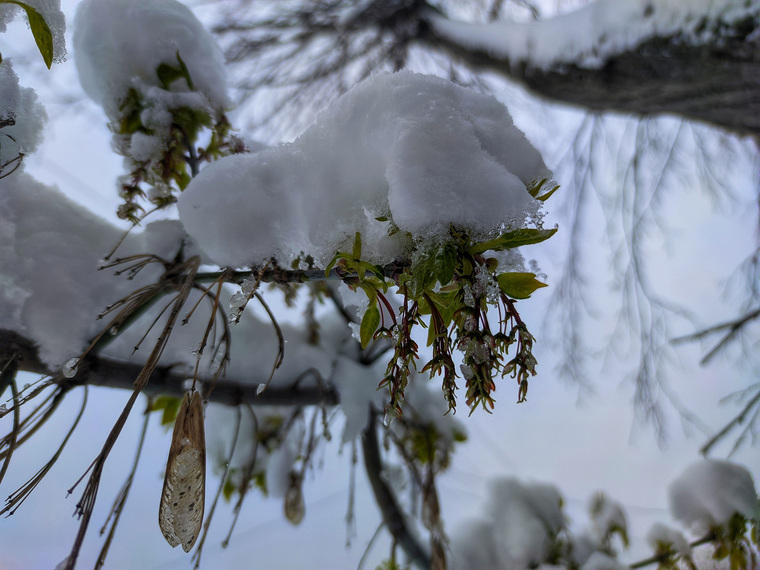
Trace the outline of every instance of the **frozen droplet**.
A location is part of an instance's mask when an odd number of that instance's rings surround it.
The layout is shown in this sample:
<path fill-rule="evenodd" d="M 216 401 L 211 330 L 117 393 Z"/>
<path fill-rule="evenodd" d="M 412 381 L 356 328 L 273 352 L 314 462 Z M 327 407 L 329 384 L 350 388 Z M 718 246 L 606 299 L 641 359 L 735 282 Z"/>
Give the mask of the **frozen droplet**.
<path fill-rule="evenodd" d="M 252 275 L 245 279 L 241 285 L 241 289 L 242 293 L 248 297 L 252 296 L 257 288 L 258 280 Z"/>
<path fill-rule="evenodd" d="M 386 405 L 384 411 L 383 423 L 386 429 L 389 428 L 394 419 L 398 418 L 400 414 L 390 403 Z"/>
<path fill-rule="evenodd" d="M 64 365 L 62 371 L 65 378 L 71 378 L 75 377 L 78 371 L 79 358 L 70 358 Z"/>
<path fill-rule="evenodd" d="M 263 383 L 259 384 L 258 384 L 257 388 L 256 393 L 257 396 L 261 394 L 266 388 L 267 385 Z"/>
<path fill-rule="evenodd" d="M 189 391 L 193 389 L 194 380 L 192 378 L 188 378 L 183 381 L 182 386 L 183 390 Z"/>
<path fill-rule="evenodd" d="M 116 326 L 112 326 L 109 330 L 109 334 L 113 336 L 116 336 L 119 332 L 119 328 Z"/>
<path fill-rule="evenodd" d="M 246 296 L 242 292 L 238 291 L 238 292 L 234 293 L 230 299 L 229 304 L 231 310 L 239 310 L 246 306 L 248 300 Z"/>
<path fill-rule="evenodd" d="M 0 405 L 0 417 L 1 417 L 8 413 L 8 411 L 6 405 L 7 404 L 4 404 Z"/>

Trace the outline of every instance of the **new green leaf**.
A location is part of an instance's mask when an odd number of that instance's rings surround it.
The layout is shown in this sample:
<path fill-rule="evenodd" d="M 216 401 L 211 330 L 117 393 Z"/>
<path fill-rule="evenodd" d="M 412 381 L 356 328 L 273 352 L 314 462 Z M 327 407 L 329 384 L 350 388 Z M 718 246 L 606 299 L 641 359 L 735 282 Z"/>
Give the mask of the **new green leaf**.
<path fill-rule="evenodd" d="M 502 292 L 509 297 L 515 299 L 527 299 L 536 289 L 548 286 L 537 280 L 535 273 L 529 273 L 515 272 L 513 273 L 504 273 L 496 277 L 499 286 Z"/>
<path fill-rule="evenodd" d="M 48 69 L 51 67 L 54 53 L 52 32 L 42 16 L 32 7 L 23 2 L 15 0 L 0 0 L 0 4 L 6 3 L 15 4 L 21 7 L 26 11 L 31 30 L 33 34 L 35 41 Z"/>
<path fill-rule="evenodd" d="M 525 228 L 507 232 L 495 239 L 473 245 L 469 248 L 469 252 L 473 254 L 482 253 L 489 250 L 496 251 L 501 251 L 518 247 L 542 242 L 548 239 L 556 233 L 556 228 L 550 230 L 529 228 Z"/>
<path fill-rule="evenodd" d="M 362 348 L 366 348 L 371 340 L 376 330 L 380 323 L 380 311 L 376 304 L 367 309 L 362 319 L 360 327 L 360 340 Z"/>

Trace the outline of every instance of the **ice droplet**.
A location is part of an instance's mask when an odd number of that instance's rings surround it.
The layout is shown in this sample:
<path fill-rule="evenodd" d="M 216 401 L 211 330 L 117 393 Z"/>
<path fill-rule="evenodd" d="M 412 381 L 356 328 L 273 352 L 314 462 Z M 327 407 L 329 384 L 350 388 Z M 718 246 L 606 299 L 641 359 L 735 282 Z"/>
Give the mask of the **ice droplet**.
<path fill-rule="evenodd" d="M 261 394 L 266 388 L 266 384 L 262 383 L 259 383 L 257 387 L 256 394 L 257 396 Z"/>
<path fill-rule="evenodd" d="M 0 417 L 1 417 L 7 414 L 8 412 L 6 405 L 7 404 L 4 404 L 0 405 Z"/>
<path fill-rule="evenodd" d="M 119 332 L 119 328 L 116 326 L 112 326 L 109 330 L 109 334 L 113 336 L 116 336 Z"/>
<path fill-rule="evenodd" d="M 246 296 L 239 291 L 234 293 L 230 299 L 230 309 L 235 310 L 242 309 L 246 305 L 248 300 Z"/>
<path fill-rule="evenodd" d="M 75 377 L 78 371 L 79 358 L 71 358 L 64 364 L 63 369 L 63 375 L 67 378 L 71 378 Z"/>

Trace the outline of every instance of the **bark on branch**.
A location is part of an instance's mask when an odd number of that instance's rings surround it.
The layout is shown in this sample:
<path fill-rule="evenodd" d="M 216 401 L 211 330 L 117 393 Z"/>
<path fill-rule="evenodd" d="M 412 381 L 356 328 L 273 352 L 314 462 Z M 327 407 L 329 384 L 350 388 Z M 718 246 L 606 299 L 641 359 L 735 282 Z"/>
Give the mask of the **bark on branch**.
<path fill-rule="evenodd" d="M 130 390 L 143 367 L 142 365 L 89 355 L 79 364 L 77 375 L 69 380 L 51 370 L 40 360 L 34 343 L 13 331 L 0 329 L 0 362 L 16 354 L 19 364 L 19 370 L 55 377 L 60 384 L 103 386 Z M 338 395 L 332 386 L 314 387 L 298 387 L 298 378 L 294 378 L 292 387 L 270 387 L 257 395 L 258 385 L 267 381 L 265 372 L 261 378 L 223 378 L 219 380 L 210 395 L 210 401 L 230 405 L 246 402 L 252 405 L 337 405 L 339 401 Z M 181 396 L 186 392 L 186 374 L 181 374 L 169 367 L 158 366 L 150 377 L 145 393 L 150 394 L 164 393 Z"/>
<path fill-rule="evenodd" d="M 412 564 L 423 570 L 429 570 L 431 566 L 431 559 L 414 536 L 393 492 L 382 476 L 383 470 L 383 464 L 380 455 L 377 429 L 377 412 L 371 408 L 368 423 L 362 434 L 362 449 L 366 471 L 384 522 L 397 544 L 403 549 Z"/>

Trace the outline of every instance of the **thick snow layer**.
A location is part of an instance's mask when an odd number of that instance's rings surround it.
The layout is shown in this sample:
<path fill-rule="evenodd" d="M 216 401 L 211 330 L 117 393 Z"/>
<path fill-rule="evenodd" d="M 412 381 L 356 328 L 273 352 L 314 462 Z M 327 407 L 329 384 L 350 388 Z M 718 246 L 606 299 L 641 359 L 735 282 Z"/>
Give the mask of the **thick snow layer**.
<path fill-rule="evenodd" d="M 526 568 L 543 560 L 550 545 L 550 538 L 563 528 L 564 520 L 561 509 L 562 499 L 557 489 L 551 485 L 534 483 L 523 483 L 511 477 L 496 481 L 491 487 L 486 508 L 488 520 L 469 522 L 452 535 L 452 567 L 474 570 L 484 568 L 503 569 Z"/>
<path fill-rule="evenodd" d="M 89 342 L 108 322 L 97 318 L 104 308 L 141 287 L 156 282 L 164 270 L 160 264 L 149 265 L 133 279 L 114 275 L 114 270 L 98 270 L 101 260 L 122 236 L 122 231 L 72 202 L 56 189 L 38 182 L 25 173 L 17 172 L 0 180 L 0 321 L 2 328 L 14 330 L 38 343 L 41 359 L 55 371 L 71 358 L 79 356 Z M 277 355 L 278 340 L 271 322 L 247 311 L 233 330 L 228 376 L 255 383 L 266 383 Z M 336 317 L 322 321 L 322 345 L 311 345 L 302 327 L 281 325 L 286 344 L 286 358 L 272 380 L 275 385 L 280 378 L 290 384 L 309 367 L 328 381 L 331 376 L 336 348 L 349 333 L 344 321 Z M 144 231 L 131 233 L 117 251 L 120 256 L 148 253 L 172 260 L 185 238 L 180 222 L 165 220 L 148 224 Z M 162 362 L 185 363 L 190 374 L 194 363 L 193 348 L 199 344 L 210 313 L 204 303 L 187 326 L 176 327 L 162 357 Z M 143 362 L 149 353 L 158 331 L 148 337 L 141 350 L 132 356 L 133 348 L 164 304 L 160 303 L 110 343 L 102 353 L 106 356 Z M 308 377 L 302 384 L 314 383 Z M 191 298 L 188 307 L 196 303 Z"/>
<path fill-rule="evenodd" d="M 0 171 L 4 164 L 15 159 L 21 153 L 28 154 L 36 149 L 41 141 L 43 128 L 48 116 L 33 89 L 20 87 L 10 59 L 5 59 L 0 64 L 0 121 L 11 119 L 15 121 L 14 125 L 0 128 Z"/>
<path fill-rule="evenodd" d="M 98 262 L 121 237 L 120 230 L 71 201 L 56 189 L 38 182 L 25 173 L 17 172 L 0 180 L 0 230 L 2 237 L 0 248 L 0 318 L 3 328 L 10 328 L 28 336 L 40 345 L 40 357 L 54 369 L 84 349 L 88 340 L 105 325 L 95 318 L 105 307 L 145 283 L 143 279 L 155 279 L 162 273 L 151 267 L 135 281 L 113 276 L 113 272 L 98 271 Z M 175 254 L 182 241 L 182 230 L 176 222 L 163 222 L 149 225 L 144 232 L 131 236 L 122 253 L 151 252 L 169 257 Z"/>
<path fill-rule="evenodd" d="M 484 235 L 507 226 L 521 226 L 539 207 L 526 191 L 526 184 L 550 175 L 539 153 L 514 125 L 506 108 L 491 96 L 479 94 L 438 78 L 403 72 L 377 75 L 356 86 L 327 109 L 295 142 L 248 155 L 229 156 L 207 167 L 194 179 L 179 199 L 180 219 L 199 245 L 219 266 L 246 266 L 273 257 L 285 265 L 305 251 L 320 262 L 330 259 L 338 249 L 350 249 L 356 231 L 362 234 L 365 257 L 382 263 L 405 255 L 411 245 L 406 232 L 417 238 L 435 239 L 447 233 L 451 223 Z M 389 222 L 375 219 L 388 218 L 402 231 L 388 237 Z"/>
<path fill-rule="evenodd" d="M 745 467 L 725 461 L 711 460 L 704 460 L 692 465 L 676 480 L 669 486 L 669 502 L 672 515 L 697 534 L 707 533 L 711 527 L 725 523 L 735 514 L 740 514 L 748 518 L 760 520 L 760 507 L 752 477 Z"/>
<path fill-rule="evenodd" d="M 687 41 L 698 43 L 712 36 L 710 22 L 722 21 L 728 23 L 760 12 L 760 5 L 742 0 L 650 0 L 646 2 L 639 0 L 598 0 L 578 10 L 555 18 L 528 23 L 499 22 L 486 24 L 476 24 L 452 21 L 431 11 L 428 19 L 436 33 L 468 49 L 479 50 L 509 61 L 512 66 L 527 63 L 532 67 L 546 69 L 566 63 L 593 68 L 602 66 L 610 56 L 632 49 L 647 39 L 657 36 L 666 37 L 677 34 Z"/>
<path fill-rule="evenodd" d="M 214 109 L 223 109 L 229 105 L 223 55 L 214 39 L 186 6 L 175 0 L 84 0 L 78 8 L 74 22 L 74 45 L 76 63 L 82 85 L 91 98 L 102 105 L 110 117 L 117 115 L 119 105 L 131 87 L 162 86 L 155 71 L 161 63 L 178 66 L 177 52 L 187 66 L 195 89 L 206 96 Z M 189 90 L 186 81 L 180 79 L 171 85 L 173 91 Z"/>
<path fill-rule="evenodd" d="M 66 49 L 64 35 L 66 28 L 65 18 L 60 6 L 60 0 L 24 0 L 24 3 L 32 8 L 41 15 L 49 27 L 52 35 L 53 45 L 53 60 L 59 62 L 63 61 L 66 56 Z M 4 4 L 0 6 L 0 32 L 4 32 L 8 23 L 12 21 L 17 14 L 26 14 L 26 11 L 17 5 L 12 5 Z"/>

